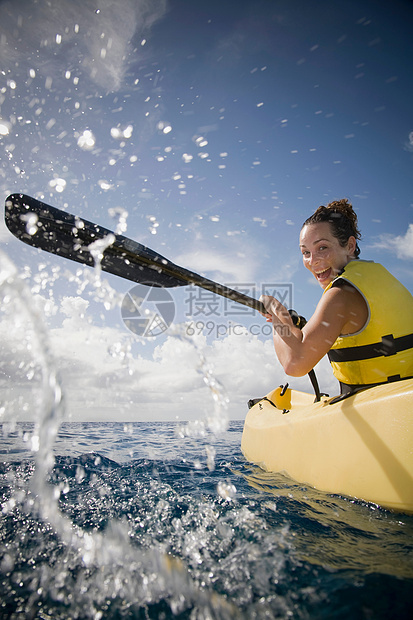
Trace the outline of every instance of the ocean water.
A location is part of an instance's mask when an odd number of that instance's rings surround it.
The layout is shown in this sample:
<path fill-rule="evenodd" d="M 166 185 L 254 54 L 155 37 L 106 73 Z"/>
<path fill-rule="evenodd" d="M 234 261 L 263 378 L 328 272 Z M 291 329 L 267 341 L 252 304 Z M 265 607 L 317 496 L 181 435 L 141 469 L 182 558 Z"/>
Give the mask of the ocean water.
<path fill-rule="evenodd" d="M 387 511 L 376 505 L 322 493 L 279 475 L 269 474 L 246 462 L 240 450 L 243 422 L 222 423 L 225 416 L 225 395 L 200 354 L 200 371 L 212 395 L 210 420 L 187 423 L 67 423 L 64 416 L 64 404 L 56 369 L 48 348 L 48 333 L 32 307 L 32 297 L 10 262 L 0 261 L 1 322 L 0 373 L 0 619 L 186 619 L 190 620 L 229 619 L 412 619 L 413 587 L 413 517 Z M 21 421 L 30 413 L 32 422 Z"/>
<path fill-rule="evenodd" d="M 64 423 L 57 427 L 44 419 L 39 427 L 29 423 L 3 424 L 0 442 L 1 517 L 0 526 L 0 618 L 167 619 L 297 618 L 406 619 L 412 617 L 413 589 L 413 517 L 390 512 L 375 505 L 322 493 L 294 482 L 281 475 L 267 474 L 244 460 L 240 450 L 242 422 L 232 422 L 224 433 L 206 435 L 195 427 L 183 429 L 176 423 Z M 39 449 L 39 441 L 47 444 L 46 450 Z"/>

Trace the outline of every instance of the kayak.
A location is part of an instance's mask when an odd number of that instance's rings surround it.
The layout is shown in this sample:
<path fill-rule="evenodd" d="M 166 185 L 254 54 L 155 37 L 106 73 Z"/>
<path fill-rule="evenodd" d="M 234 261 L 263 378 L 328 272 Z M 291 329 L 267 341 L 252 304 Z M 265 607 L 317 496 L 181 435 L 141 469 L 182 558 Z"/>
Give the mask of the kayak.
<path fill-rule="evenodd" d="M 330 398 L 322 396 L 320 402 L 314 402 L 314 395 L 294 390 L 287 387 L 278 387 L 258 402 L 252 401 L 245 420 L 241 444 L 241 450 L 248 461 L 258 465 L 265 471 L 283 473 L 296 481 L 328 493 L 349 496 L 368 501 L 396 511 L 413 513 L 413 378 L 370 388 L 345 398 L 338 397 Z"/>

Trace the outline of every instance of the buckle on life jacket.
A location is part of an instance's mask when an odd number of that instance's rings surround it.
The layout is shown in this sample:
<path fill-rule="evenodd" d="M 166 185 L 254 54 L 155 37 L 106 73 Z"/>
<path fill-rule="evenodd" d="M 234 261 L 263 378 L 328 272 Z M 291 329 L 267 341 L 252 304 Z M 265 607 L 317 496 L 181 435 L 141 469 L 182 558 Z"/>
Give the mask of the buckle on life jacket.
<path fill-rule="evenodd" d="M 381 346 L 377 348 L 377 351 L 381 353 L 385 357 L 393 355 L 397 353 L 397 345 L 393 335 L 389 334 L 390 335 L 383 336 L 382 339 Z"/>

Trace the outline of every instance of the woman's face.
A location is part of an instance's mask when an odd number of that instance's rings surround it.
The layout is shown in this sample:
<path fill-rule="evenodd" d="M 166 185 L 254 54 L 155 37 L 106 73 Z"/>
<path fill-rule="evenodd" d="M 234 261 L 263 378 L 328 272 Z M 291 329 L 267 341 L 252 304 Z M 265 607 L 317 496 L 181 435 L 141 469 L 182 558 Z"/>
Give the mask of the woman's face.
<path fill-rule="evenodd" d="M 351 260 L 355 258 L 354 253 L 356 246 L 356 241 L 355 237 L 350 237 L 344 247 L 340 245 L 339 241 L 332 233 L 331 225 L 327 222 L 321 222 L 304 226 L 300 234 L 300 249 L 302 253 L 304 266 L 311 271 L 323 289 L 336 277 L 347 264 Z"/>

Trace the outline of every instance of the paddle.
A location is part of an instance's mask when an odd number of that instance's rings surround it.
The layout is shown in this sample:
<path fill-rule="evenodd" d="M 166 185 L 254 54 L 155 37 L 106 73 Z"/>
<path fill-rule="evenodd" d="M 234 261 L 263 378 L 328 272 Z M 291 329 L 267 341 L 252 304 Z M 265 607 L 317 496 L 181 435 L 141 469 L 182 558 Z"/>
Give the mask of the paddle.
<path fill-rule="evenodd" d="M 158 287 L 176 287 L 188 285 L 194 285 L 261 312 L 266 312 L 262 303 L 242 293 L 203 277 L 193 272 L 178 266 L 149 248 L 135 241 L 114 233 L 103 227 L 50 206 L 34 198 L 21 194 L 13 194 L 6 199 L 5 212 L 6 225 L 14 236 L 27 244 L 74 261 L 94 267 L 95 261 L 96 245 L 99 253 L 99 242 L 103 252 L 100 262 L 101 270 L 135 282 Z"/>
<path fill-rule="evenodd" d="M 5 210 L 5 222 L 12 234 L 29 245 L 92 267 L 97 263 L 95 257 L 98 253 L 102 270 L 132 281 L 150 286 L 173 288 L 192 284 L 264 313 L 265 309 L 261 302 L 242 293 L 215 282 L 176 265 L 144 245 L 112 232 L 108 229 L 55 208 L 34 198 L 21 194 L 13 194 L 6 199 Z M 320 393 L 314 370 L 310 370 L 309 376 L 316 394 L 316 400 L 320 400 Z M 294 324 L 302 328 L 306 320 L 290 310 Z"/>

